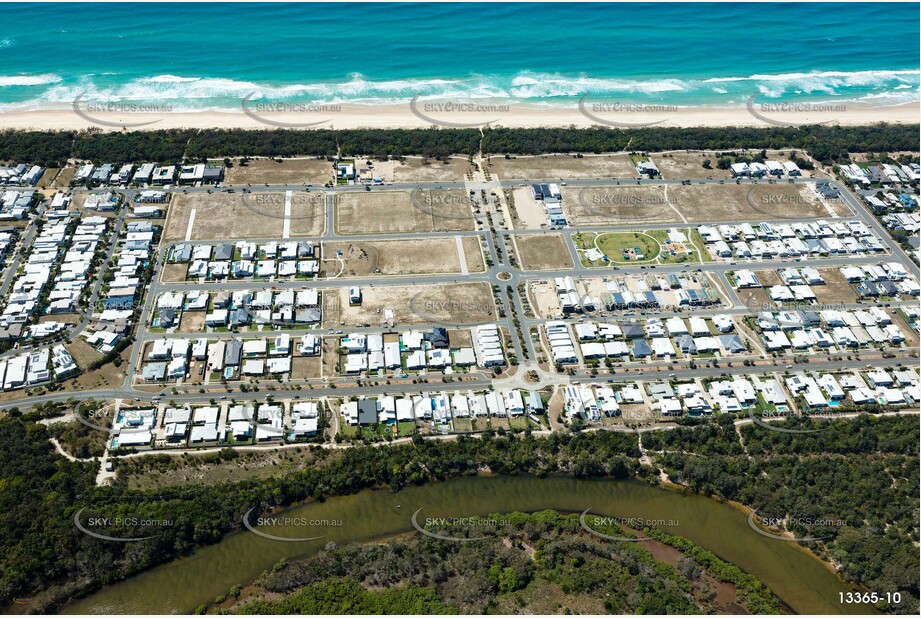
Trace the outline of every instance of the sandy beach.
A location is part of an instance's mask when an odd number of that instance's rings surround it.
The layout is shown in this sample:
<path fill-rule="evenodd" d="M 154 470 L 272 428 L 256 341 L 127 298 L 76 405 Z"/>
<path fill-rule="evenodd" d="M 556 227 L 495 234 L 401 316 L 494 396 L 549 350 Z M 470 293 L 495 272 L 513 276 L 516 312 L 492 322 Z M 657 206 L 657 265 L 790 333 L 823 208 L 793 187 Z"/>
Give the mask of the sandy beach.
<path fill-rule="evenodd" d="M 735 107 L 692 107 L 644 109 L 612 109 L 608 106 L 587 103 L 565 107 L 546 107 L 523 104 L 486 103 L 487 109 L 456 110 L 458 103 L 409 102 L 403 105 L 375 106 L 350 105 L 330 106 L 322 110 L 263 111 L 253 106 L 235 111 L 165 111 L 156 113 L 126 112 L 121 113 L 76 111 L 71 108 L 57 110 L 0 112 L 0 129 L 37 130 L 76 130 L 94 128 L 110 131 L 185 128 L 234 128 L 347 129 L 370 128 L 428 128 L 436 125 L 451 128 L 470 128 L 483 126 L 524 128 L 609 126 L 615 128 L 654 126 L 670 127 L 733 126 L 765 127 L 810 124 L 866 125 L 880 122 L 913 124 L 921 122 L 921 110 L 918 103 L 881 107 L 836 104 L 833 110 L 808 110 L 771 108 L 760 103 Z"/>

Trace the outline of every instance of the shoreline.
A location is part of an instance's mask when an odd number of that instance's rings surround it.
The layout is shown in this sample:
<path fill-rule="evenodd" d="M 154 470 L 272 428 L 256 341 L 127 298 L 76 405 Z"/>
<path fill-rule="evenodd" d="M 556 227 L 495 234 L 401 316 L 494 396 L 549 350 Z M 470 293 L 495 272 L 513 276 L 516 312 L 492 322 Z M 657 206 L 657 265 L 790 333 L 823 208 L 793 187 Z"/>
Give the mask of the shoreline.
<path fill-rule="evenodd" d="M 888 106 L 845 106 L 844 111 L 811 111 L 763 110 L 761 102 L 749 107 L 682 107 L 678 109 L 625 111 L 596 110 L 588 102 L 581 111 L 577 103 L 567 107 L 546 107 L 518 104 L 502 104 L 483 111 L 441 111 L 436 102 L 379 106 L 348 104 L 327 106 L 325 110 L 261 111 L 252 104 L 246 109 L 221 111 L 105 112 L 92 113 L 70 107 L 62 109 L 0 112 L 0 130 L 76 130 L 93 129 L 105 131 L 181 129 L 326 129 L 338 130 L 361 129 L 421 129 L 439 126 L 446 128 L 532 128 L 567 127 L 586 128 L 597 126 L 619 129 L 642 128 L 744 127 L 763 128 L 819 124 L 850 126 L 881 123 L 914 124 L 921 122 L 921 107 L 917 102 Z"/>
<path fill-rule="evenodd" d="M 668 483 L 651 482 L 638 477 L 621 479 L 608 475 L 579 478 L 571 472 L 555 472 L 544 477 L 532 473 L 516 474 L 477 473 L 471 476 L 461 474 L 441 480 L 427 479 L 420 485 L 407 485 L 394 492 L 391 485 L 386 485 L 363 488 L 356 492 L 327 494 L 323 500 L 310 496 L 287 505 L 266 510 L 263 515 L 277 515 L 281 513 L 296 515 L 304 508 L 352 496 L 369 493 L 390 493 L 396 496 L 409 487 L 422 488 L 481 478 L 510 479 L 532 479 L 537 482 L 546 479 L 591 483 L 598 482 L 603 483 L 630 484 L 679 496 L 698 498 L 711 502 L 719 507 L 727 507 L 746 516 L 752 509 L 740 503 L 693 490 L 685 486 Z M 66 612 L 75 604 L 83 602 L 108 588 L 147 576 L 153 571 L 169 568 L 185 558 L 179 557 L 149 566 L 128 576 L 94 588 L 54 607 L 56 613 Z M 676 536 L 714 555 L 743 572 L 754 577 L 784 606 L 790 607 L 790 602 L 785 600 L 759 576 L 733 562 L 727 560 L 699 541 L 693 541 L 687 535 L 671 533 L 656 527 L 659 532 L 669 536 Z M 836 579 L 844 588 L 853 589 L 860 585 L 856 582 L 849 582 L 840 576 L 828 562 L 796 541 L 787 545 L 812 560 L 816 561 Z M 223 535 L 215 542 L 195 545 L 192 553 L 185 557 L 194 556 L 200 552 L 227 542 L 229 538 L 246 532 L 245 525 Z M 411 529 L 373 535 L 367 539 L 350 542 L 361 544 L 378 543 L 416 533 Z M 562 516 L 580 514 L 579 509 L 571 510 L 554 507 L 547 507 L 538 510 L 550 510 Z M 243 586 L 252 585 L 258 578 L 239 583 Z M 660 539 L 654 537 L 648 540 L 673 546 Z M 506 514 L 518 511 L 514 509 L 502 512 Z M 522 510 L 526 513 L 539 512 Z"/>

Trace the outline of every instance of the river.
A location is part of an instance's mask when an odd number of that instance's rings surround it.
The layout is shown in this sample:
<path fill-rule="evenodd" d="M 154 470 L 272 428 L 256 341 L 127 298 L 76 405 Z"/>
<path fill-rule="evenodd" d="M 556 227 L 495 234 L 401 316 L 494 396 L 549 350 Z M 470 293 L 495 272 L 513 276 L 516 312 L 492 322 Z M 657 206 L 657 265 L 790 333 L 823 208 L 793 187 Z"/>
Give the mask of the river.
<path fill-rule="evenodd" d="M 530 512 L 549 509 L 575 513 L 588 509 L 599 515 L 660 520 L 668 520 L 664 532 L 681 535 L 756 576 L 798 614 L 872 613 L 873 607 L 839 605 L 839 593 L 851 589 L 822 563 L 793 542 L 778 541 L 755 533 L 748 525 L 746 515 L 734 507 L 703 496 L 685 494 L 632 481 L 584 480 L 565 478 L 502 477 L 470 477 L 406 488 L 396 494 L 385 490 L 367 491 L 294 507 L 278 515 L 290 518 L 291 524 L 261 526 L 256 529 L 278 537 L 324 537 L 315 541 L 285 542 L 264 538 L 249 531 L 232 534 L 217 544 L 202 548 L 193 554 L 102 589 L 61 609 L 63 613 L 118 613 L 122 614 L 187 613 L 238 585 L 246 585 L 281 559 L 309 555 L 331 542 L 341 543 L 369 541 L 411 531 L 413 513 L 421 508 L 418 519 L 445 517 L 449 518 L 517 511 Z"/>

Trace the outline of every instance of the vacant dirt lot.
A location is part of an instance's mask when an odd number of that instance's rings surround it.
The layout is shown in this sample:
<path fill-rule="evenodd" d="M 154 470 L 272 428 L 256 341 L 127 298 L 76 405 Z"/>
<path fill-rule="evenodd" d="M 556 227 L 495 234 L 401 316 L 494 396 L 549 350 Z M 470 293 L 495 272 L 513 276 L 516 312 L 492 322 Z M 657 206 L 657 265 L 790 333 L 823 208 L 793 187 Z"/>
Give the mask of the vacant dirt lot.
<path fill-rule="evenodd" d="M 572 268 L 573 264 L 569 250 L 565 243 L 562 234 L 547 234 L 519 235 L 514 237 L 521 266 L 524 270 L 554 270 Z"/>
<path fill-rule="evenodd" d="M 322 315 L 324 325 L 335 325 L 340 322 L 341 310 L 340 295 L 338 290 L 332 290 L 321 293 Z"/>
<path fill-rule="evenodd" d="M 906 338 L 904 345 L 909 348 L 913 348 L 917 349 L 919 346 L 919 335 L 908 323 L 901 314 L 898 309 L 887 309 L 886 311 L 890 316 L 893 323 L 897 325 Z"/>
<path fill-rule="evenodd" d="M 179 332 L 199 333 L 204 331 L 205 327 L 205 322 L 206 312 L 200 311 L 184 311 L 181 316 L 179 328 Z"/>
<path fill-rule="evenodd" d="M 195 213 L 190 236 L 190 240 L 259 238 L 280 236 L 282 232 L 284 212 L 284 194 L 275 193 L 233 194 L 207 194 L 198 193 L 176 195 L 170 207 L 164 233 L 164 240 L 183 240 L 186 236 L 193 209 Z M 253 208 L 257 204 L 262 215 Z"/>
<path fill-rule="evenodd" d="M 75 314 L 71 313 L 67 314 L 56 313 L 56 314 L 43 315 L 38 318 L 38 323 L 59 322 L 70 324 L 74 324 L 80 321 L 83 315 L 79 314 Z"/>
<path fill-rule="evenodd" d="M 405 240 L 396 240 L 365 242 L 337 242 L 323 243 L 323 253 L 332 260 L 338 250 L 345 264 L 342 277 L 361 277 L 376 274 L 388 276 L 397 275 L 462 273 L 455 237 Z M 482 271 L 484 267 L 477 239 L 473 237 L 463 238 L 465 257 L 468 263 L 473 262 L 474 267 L 471 271 Z M 329 265 L 330 270 L 334 270 L 334 265 Z"/>
<path fill-rule="evenodd" d="M 719 158 L 714 152 L 707 153 L 694 152 L 690 153 L 651 154 L 651 158 L 658 168 L 663 178 L 668 179 L 730 178 L 731 174 L 729 170 L 722 170 L 717 168 L 717 162 Z M 704 168 L 702 164 L 705 159 L 710 159 L 711 164 L 709 169 Z"/>
<path fill-rule="evenodd" d="M 729 182 L 725 184 L 704 184 L 672 186 L 668 189 L 669 200 L 691 223 L 714 221 L 755 221 L 809 218 L 830 216 L 829 211 L 819 203 L 811 186 L 804 184 L 737 184 Z"/>
<path fill-rule="evenodd" d="M 188 268 L 188 263 L 171 263 L 163 265 L 160 275 L 161 281 L 166 282 L 180 282 L 185 281 Z"/>
<path fill-rule="evenodd" d="M 487 171 L 503 180 L 518 179 L 522 180 L 585 179 L 616 178 L 637 178 L 637 173 L 635 167 L 628 154 L 600 155 L 585 155 L 581 158 L 574 155 L 564 154 L 554 155 L 520 156 L 507 159 L 501 156 L 493 156 L 488 159 Z"/>
<path fill-rule="evenodd" d="M 571 225 L 575 226 L 596 225 L 629 225 L 635 223 L 681 223 L 680 217 L 669 205 L 666 197 L 665 188 L 661 185 L 637 185 L 617 185 L 590 187 L 568 190 L 564 197 L 564 209 Z M 672 196 L 672 186 L 668 198 Z"/>
<path fill-rule="evenodd" d="M 547 226 L 547 217 L 542 203 L 534 198 L 532 190 L 528 188 L 517 187 L 510 191 L 506 188 L 506 195 L 509 205 L 513 208 L 514 216 L 514 225 L 515 229 L 539 229 Z"/>
<path fill-rule="evenodd" d="M 837 268 L 828 268 L 826 269 L 819 269 L 819 273 L 825 281 L 825 285 L 816 285 L 810 286 L 816 297 L 818 303 L 828 305 L 854 303 L 857 297 L 855 290 L 846 280 Z"/>
<path fill-rule="evenodd" d="M 316 378 L 321 377 L 322 363 L 320 356 L 307 357 L 295 355 L 292 360 L 291 380 L 296 380 Z"/>
<path fill-rule="evenodd" d="M 412 182 L 463 181 L 469 172 L 473 171 L 473 167 L 465 156 L 450 157 L 446 163 L 435 159 L 424 159 L 420 157 L 406 157 L 401 161 L 393 162 L 391 181 L 396 182 Z"/>
<path fill-rule="evenodd" d="M 291 214 L 289 218 L 289 232 L 291 237 L 317 236 L 325 232 L 325 224 L 327 197 L 326 193 L 313 191 L 309 192 L 297 191 L 292 193 L 291 200 Z"/>
<path fill-rule="evenodd" d="M 233 166 L 226 169 L 225 174 L 225 184 L 232 185 L 297 184 L 301 185 L 308 184 L 323 185 L 333 179 L 333 170 L 332 163 L 323 159 L 284 159 L 279 162 L 272 159 L 250 159 L 246 165 L 241 165 L 239 160 L 233 160 Z"/>
<path fill-rule="evenodd" d="M 477 273 L 485 271 L 485 266 L 481 241 L 479 236 L 463 236 L 461 241 L 467 268 L 469 273 Z"/>
<path fill-rule="evenodd" d="M 746 288 L 737 290 L 737 294 L 743 305 L 749 308 L 753 311 L 762 311 L 771 309 L 775 307 L 766 291 L 762 288 Z"/>
<path fill-rule="evenodd" d="M 339 320 L 335 323 L 331 322 L 329 313 L 324 315 L 325 326 L 331 327 L 340 325 L 357 326 L 362 324 L 379 325 L 383 321 L 385 309 L 393 309 L 396 325 L 420 323 L 476 323 L 496 320 L 496 313 L 491 288 L 484 283 L 416 286 L 392 286 L 370 287 L 365 285 L 362 289 L 363 301 L 361 306 L 348 306 L 348 288 L 339 289 Z M 335 290 L 327 295 L 336 295 Z"/>
<path fill-rule="evenodd" d="M 779 275 L 775 270 L 761 270 L 755 272 L 756 275 L 763 287 L 770 287 L 774 285 L 779 285 L 782 283 Z"/>
<path fill-rule="evenodd" d="M 378 191 L 338 193 L 336 197 L 337 228 L 342 234 L 383 233 L 393 233 L 474 230 L 475 223 L 467 194 L 461 190 L 420 190 L 413 191 Z"/>
<path fill-rule="evenodd" d="M 394 159 L 382 160 L 357 157 L 355 163 L 358 173 L 368 169 L 372 178 L 377 178 L 384 182 L 410 183 L 415 182 L 456 182 L 463 181 L 475 169 L 465 156 L 453 156 L 448 158 L 446 162 L 435 159 L 416 156 L 407 156 L 400 160 Z"/>
<path fill-rule="evenodd" d="M 339 367 L 339 350 L 337 337 L 324 337 L 322 345 L 322 352 L 321 369 L 323 377 L 337 376 L 340 374 Z"/>
<path fill-rule="evenodd" d="M 549 318 L 561 315 L 561 308 L 559 300 L 552 282 L 530 282 L 528 288 L 528 298 L 536 316 L 542 318 Z"/>
<path fill-rule="evenodd" d="M 468 347 L 473 345 L 472 341 L 473 339 L 471 331 L 468 329 L 452 329 L 448 331 L 449 344 L 451 348 Z"/>
<path fill-rule="evenodd" d="M 192 211 L 196 211 L 190 240 L 231 240 L 261 238 L 281 238 L 284 230 L 285 208 L 285 192 L 253 192 L 249 193 L 201 193 L 176 195 L 170 206 L 164 233 L 164 241 L 185 239 Z M 324 198 L 318 193 L 293 192 L 291 199 L 290 223 L 298 226 L 297 232 L 302 235 L 316 235 L 322 232 Z"/>

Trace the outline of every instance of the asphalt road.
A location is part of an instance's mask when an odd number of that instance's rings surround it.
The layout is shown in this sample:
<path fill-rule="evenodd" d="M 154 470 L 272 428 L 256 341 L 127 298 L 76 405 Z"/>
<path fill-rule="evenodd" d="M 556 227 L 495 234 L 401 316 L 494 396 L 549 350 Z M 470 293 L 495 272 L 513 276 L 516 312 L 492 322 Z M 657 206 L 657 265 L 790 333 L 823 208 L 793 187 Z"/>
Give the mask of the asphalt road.
<path fill-rule="evenodd" d="M 687 224 L 659 224 L 591 226 L 561 230 L 574 260 L 575 268 L 531 273 L 509 265 L 509 236 L 541 234 L 550 230 L 513 230 L 489 227 L 488 222 L 506 218 L 491 192 L 539 181 L 535 180 L 475 181 L 463 182 L 402 183 L 371 188 L 377 190 L 432 188 L 474 190 L 478 200 L 482 189 L 486 191 L 486 200 L 475 231 L 396 234 L 339 235 L 335 229 L 335 192 L 368 191 L 364 186 L 344 186 L 326 190 L 325 231 L 321 236 L 297 240 L 332 241 L 356 241 L 401 240 L 478 235 L 484 242 L 489 266 L 485 273 L 368 277 L 298 281 L 234 280 L 230 281 L 165 283 L 159 279 L 167 249 L 184 241 L 164 243 L 158 248 L 154 278 L 145 296 L 136 341 L 126 368 L 127 377 L 121 388 L 45 395 L 6 402 L 1 407 L 80 398 L 140 398 L 147 401 L 154 395 L 134 389 L 134 377 L 145 342 L 157 338 L 194 337 L 194 334 L 155 334 L 142 327 L 151 318 L 154 301 L 161 293 L 180 290 L 244 290 L 304 288 L 331 289 L 348 285 L 369 286 L 418 285 L 481 282 L 499 286 L 498 300 L 505 316 L 495 321 L 510 333 L 513 350 L 520 363 L 518 375 L 536 369 L 537 350 L 528 332 L 548 320 L 528 317 L 518 286 L 561 276 L 609 278 L 613 276 L 700 271 L 713 274 L 727 297 L 733 302 L 733 306 L 682 311 L 649 311 L 649 317 L 751 313 L 725 279 L 725 272 L 746 268 L 769 271 L 792 266 L 830 267 L 897 260 L 917 276 L 918 269 L 868 210 L 844 187 L 833 181 L 855 215 L 841 220 L 860 218 L 876 233 L 893 256 L 842 256 L 798 262 L 791 260 L 713 262 L 664 265 L 633 265 L 600 269 L 582 266 L 570 235 L 579 231 L 614 232 L 641 229 L 688 228 Z M 503 384 L 479 372 L 472 381 L 393 386 L 331 387 L 328 380 L 301 381 L 316 386 L 310 390 L 296 390 L 283 383 L 270 392 L 264 385 L 260 392 L 235 392 L 226 396 L 238 400 L 261 400 L 265 395 L 311 397 L 486 388 Z M 683 363 L 674 367 L 634 365 L 618 367 L 612 375 L 603 374 L 593 380 L 621 382 L 661 378 L 665 370 L 679 378 L 708 376 L 715 373 L 746 374 L 762 369 L 742 366 L 690 369 Z M 893 365 L 898 359 L 830 361 L 812 356 L 810 364 L 796 366 L 811 370 Z M 595 179 L 566 181 L 569 188 L 620 184 L 678 185 L 682 180 Z M 589 371 L 579 369 L 573 377 L 539 370 L 542 383 L 559 383 L 591 377 Z M 165 395 L 178 402 L 206 401 L 222 396 L 211 393 L 182 393 Z M 119 213 L 105 260 L 113 255 L 127 212 L 127 206 Z M 260 185 L 251 188 L 260 191 L 306 190 L 306 186 Z M 185 187 L 170 189 L 173 193 L 214 191 L 206 187 Z M 292 337 L 306 333 L 323 334 L 322 329 L 285 329 Z M 88 314 L 70 332 L 75 337 L 92 321 Z M 379 327 L 339 329 L 348 332 L 383 332 L 390 330 Z M 101 288 L 101 277 L 96 278 L 89 306 L 94 306 Z M 729 180 L 694 180 L 692 184 L 735 183 Z M 207 333 L 208 338 L 226 338 L 239 335 L 232 333 Z M 136 190 L 124 190 L 126 204 L 130 204 Z M 518 319 L 523 337 L 517 335 L 514 319 Z M 709 225 L 732 224 L 739 221 L 716 221 Z M 337 381 L 351 383 L 356 379 L 343 377 Z M 767 217 L 753 217 L 752 221 L 771 220 Z M 442 324 L 430 323 L 415 326 L 428 327 Z M 780 366 L 793 355 L 779 359 Z M 164 386 L 163 393 L 169 392 L 172 384 Z M 777 367 L 765 367 L 763 371 L 775 371 Z M 605 319 L 586 315 L 586 320 Z M 721 359 L 722 366 L 733 359 Z M 795 182 L 815 182 L 807 178 Z M 784 224 L 797 220 L 781 219 Z"/>

